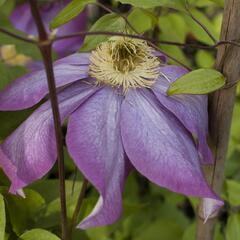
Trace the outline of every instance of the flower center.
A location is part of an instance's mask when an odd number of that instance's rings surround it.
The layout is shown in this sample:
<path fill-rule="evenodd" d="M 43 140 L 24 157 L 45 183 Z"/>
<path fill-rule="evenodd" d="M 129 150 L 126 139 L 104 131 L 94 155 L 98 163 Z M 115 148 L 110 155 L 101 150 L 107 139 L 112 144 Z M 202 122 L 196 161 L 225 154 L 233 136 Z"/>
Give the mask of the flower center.
<path fill-rule="evenodd" d="M 102 83 L 116 87 L 121 87 L 125 93 L 129 88 L 151 87 L 159 75 L 159 68 L 160 62 L 158 58 L 153 55 L 153 49 L 147 45 L 147 42 L 143 40 L 135 39 L 124 37 L 113 37 L 107 41 L 100 44 L 92 53 L 90 60 L 90 68 L 89 72 L 92 77 L 96 78 L 98 84 L 102 84 Z"/>

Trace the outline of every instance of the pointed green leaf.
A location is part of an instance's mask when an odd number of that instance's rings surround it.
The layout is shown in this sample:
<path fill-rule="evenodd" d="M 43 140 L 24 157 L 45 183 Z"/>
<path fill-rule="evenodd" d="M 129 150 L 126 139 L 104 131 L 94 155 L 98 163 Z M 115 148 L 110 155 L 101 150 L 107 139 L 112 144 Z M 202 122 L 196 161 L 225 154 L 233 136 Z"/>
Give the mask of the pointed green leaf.
<path fill-rule="evenodd" d="M 3 240 L 5 236 L 4 237 L 5 233 L 6 220 L 5 209 L 5 205 L 3 196 L 0 193 L 0 240 Z"/>
<path fill-rule="evenodd" d="M 145 8 L 152 8 L 161 6 L 166 7 L 178 9 L 184 10 L 185 2 L 184 0 L 120 0 L 118 1 L 124 4 L 130 4 L 136 7 Z"/>
<path fill-rule="evenodd" d="M 227 223 L 226 232 L 226 240 L 235 240 L 240 239 L 240 215 L 238 214 L 232 214 L 228 219 Z"/>
<path fill-rule="evenodd" d="M 20 236 L 20 239 L 23 240 L 60 240 L 60 238 L 50 232 L 43 229 L 33 229 L 31 230 L 26 232 Z"/>
<path fill-rule="evenodd" d="M 126 24 L 124 19 L 121 17 L 115 14 L 107 14 L 102 17 L 91 27 L 90 32 L 97 31 L 116 32 L 124 32 L 126 28 Z M 100 43 L 107 40 L 110 36 L 102 35 L 94 35 L 90 36 L 87 36 L 84 41 L 81 51 L 89 51 L 93 49 Z"/>
<path fill-rule="evenodd" d="M 73 0 L 54 18 L 50 24 L 50 28 L 52 29 L 57 28 L 62 25 L 70 21 L 74 18 L 78 16 L 80 14 L 87 4 L 93 3 L 96 1 L 94 0 Z"/>
<path fill-rule="evenodd" d="M 186 94 L 207 94 L 216 90 L 224 86 L 225 82 L 225 77 L 219 72 L 215 70 L 211 69 L 198 69 L 184 75 L 171 84 L 167 92 L 169 94 L 167 95 Z"/>

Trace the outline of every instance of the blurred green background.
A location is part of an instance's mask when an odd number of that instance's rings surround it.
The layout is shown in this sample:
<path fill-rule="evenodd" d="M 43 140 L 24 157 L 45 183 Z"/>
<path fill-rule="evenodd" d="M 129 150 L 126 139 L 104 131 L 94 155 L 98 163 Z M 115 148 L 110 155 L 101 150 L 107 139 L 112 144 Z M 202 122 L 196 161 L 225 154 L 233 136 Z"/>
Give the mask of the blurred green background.
<path fill-rule="evenodd" d="M 148 181 L 134 171 L 127 180 L 124 195 L 124 212 L 122 217 L 115 225 L 82 231 L 74 230 L 74 240 L 195 240 L 196 216 L 196 207 L 199 201 L 195 198 L 188 198 L 158 187 Z M 42 228 L 59 236 L 60 228 L 59 222 L 60 214 L 60 200 L 58 195 L 57 169 L 56 165 L 48 175 L 25 190 L 26 195 L 25 199 L 7 194 L 9 182 L 2 172 L 0 179 L 0 193 L 4 196 L 0 200 L 0 237 L 5 234 L 5 240 L 24 239 L 28 240 L 35 239 L 58 239 L 51 235 L 47 238 Z M 128 19 L 139 32 L 156 39 L 182 43 L 213 44 L 213 42 L 200 26 L 195 22 L 179 7 L 169 6 L 172 7 L 142 8 L 123 5 L 116 1 L 101 1 L 123 13 L 128 14 Z M 240 240 L 240 121 L 240 91 L 236 99 L 225 174 L 226 176 L 222 196 L 226 203 L 220 214 L 215 230 L 214 240 Z M 220 0 L 198 0 L 190 2 L 191 6 L 191 12 L 199 21 L 205 25 L 215 38 L 219 38 L 223 8 L 224 3 Z M 216 50 L 201 50 L 187 47 L 183 48 L 173 46 L 159 45 L 160 48 L 192 68 L 210 68 L 214 66 Z M 68 217 L 71 218 L 75 207 L 82 183 L 82 175 L 77 171 L 65 148 L 66 170 L 66 177 Z M 17 112 L 0 112 L 0 141 L 4 140 L 32 111 L 31 109 Z M 124 21 L 119 21 L 119 15 L 113 15 L 107 19 L 109 24 L 105 25 L 96 21 L 107 13 L 90 6 L 89 29 L 93 29 L 113 31 L 120 31 L 126 27 Z M 36 47 L 4 35 L 0 33 L 0 47 L 10 44 L 14 45 L 18 54 L 23 54 L 35 60 L 40 60 L 40 55 Z M 0 89 L 4 88 L 9 82 L 29 71 L 23 66 L 13 66 L 0 59 Z M 15 0 L 7 0 L 0 8 L 0 26 L 15 32 L 20 33 L 12 27 L 8 19 L 9 15 L 16 4 Z M 97 200 L 99 194 L 89 185 L 79 219 L 80 220 L 90 212 Z M 95 37 L 86 38 L 81 51 L 86 51 L 95 47 L 98 42 L 103 41 L 106 37 Z M 4 229 L 4 218 L 6 214 L 6 228 Z"/>

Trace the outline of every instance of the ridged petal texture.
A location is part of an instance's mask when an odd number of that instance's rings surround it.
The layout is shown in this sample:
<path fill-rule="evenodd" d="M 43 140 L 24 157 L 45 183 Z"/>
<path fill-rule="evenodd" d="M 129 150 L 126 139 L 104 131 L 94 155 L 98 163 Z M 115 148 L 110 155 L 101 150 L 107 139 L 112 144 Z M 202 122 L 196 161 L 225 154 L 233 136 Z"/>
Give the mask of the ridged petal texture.
<path fill-rule="evenodd" d="M 72 114 L 69 120 L 67 138 L 67 145 L 70 153 L 78 167 L 96 188 L 100 192 L 100 197 L 95 207 L 90 215 L 80 223 L 79 228 L 85 228 L 94 227 L 109 224 L 117 220 L 121 214 L 122 204 L 122 193 L 124 181 L 129 169 L 129 164 L 125 157 L 120 132 L 120 110 L 122 99 L 122 97 L 116 93 L 110 88 L 106 87 L 95 94 L 90 98 L 76 111 Z"/>

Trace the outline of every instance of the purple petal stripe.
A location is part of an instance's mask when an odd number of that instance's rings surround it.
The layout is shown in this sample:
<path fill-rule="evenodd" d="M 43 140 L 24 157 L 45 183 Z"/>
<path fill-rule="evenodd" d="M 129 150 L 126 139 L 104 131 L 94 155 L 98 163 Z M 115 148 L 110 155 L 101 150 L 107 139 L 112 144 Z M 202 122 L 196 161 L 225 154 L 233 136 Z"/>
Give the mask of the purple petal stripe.
<path fill-rule="evenodd" d="M 89 216 L 80 223 L 79 227 L 83 229 L 93 227 L 109 224 L 113 223 L 120 216 L 122 208 L 122 192 L 124 180 L 127 174 L 127 160 L 124 159 L 124 153 L 121 140 L 119 123 L 120 113 L 120 105 L 122 100 L 121 96 L 114 92 L 112 88 L 105 87 L 90 98 L 70 116 L 67 135 L 67 144 L 70 154 L 78 167 L 89 181 L 94 185 L 100 194 L 100 197 L 94 209 Z"/>

